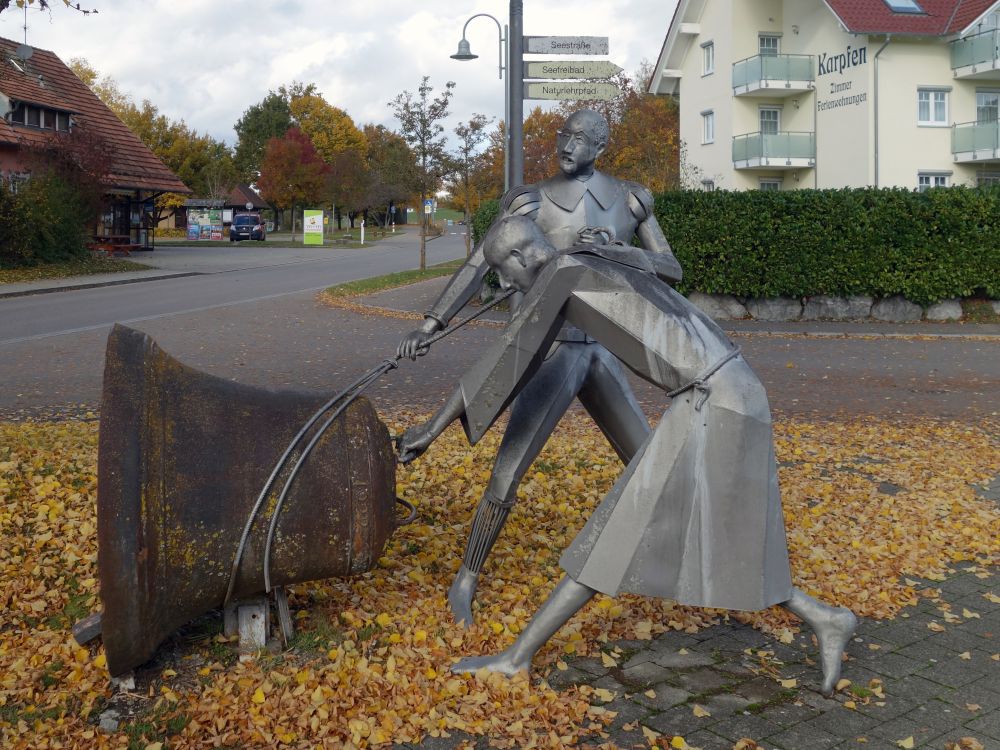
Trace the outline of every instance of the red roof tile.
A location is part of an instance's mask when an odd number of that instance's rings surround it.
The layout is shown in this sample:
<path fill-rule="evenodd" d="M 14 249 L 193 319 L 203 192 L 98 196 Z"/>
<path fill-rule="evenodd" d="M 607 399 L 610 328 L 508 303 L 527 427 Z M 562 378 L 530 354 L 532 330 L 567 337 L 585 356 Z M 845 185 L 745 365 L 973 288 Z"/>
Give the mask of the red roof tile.
<path fill-rule="evenodd" d="M 108 180 L 109 187 L 185 193 L 191 192 L 157 156 L 52 52 L 35 48 L 24 73 L 10 62 L 18 46 L 16 41 L 0 38 L 0 92 L 13 99 L 73 113 L 77 126 L 85 129 L 94 128 L 112 146 L 113 164 Z M 52 131 L 13 126 L 0 118 L 0 142 L 19 146 L 45 143 L 56 135 Z"/>
<path fill-rule="evenodd" d="M 248 185 L 240 184 L 233 188 L 228 199 L 227 205 L 231 205 L 244 207 L 248 202 L 253 204 L 253 208 L 258 209 L 270 208 L 269 206 L 261 197 L 261 196 Z"/>
<path fill-rule="evenodd" d="M 894 12 L 884 0 L 825 0 L 829 6 L 851 33 L 881 34 L 885 33 L 930 36 L 941 36 L 958 33 L 994 4 L 997 0 L 915 0 L 925 12 L 920 14 Z"/>

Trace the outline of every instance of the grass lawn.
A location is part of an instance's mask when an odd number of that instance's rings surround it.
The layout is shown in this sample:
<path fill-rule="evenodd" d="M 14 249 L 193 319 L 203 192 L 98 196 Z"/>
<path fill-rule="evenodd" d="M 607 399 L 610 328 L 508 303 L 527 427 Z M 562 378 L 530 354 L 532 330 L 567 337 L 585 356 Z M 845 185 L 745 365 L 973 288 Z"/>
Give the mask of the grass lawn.
<path fill-rule="evenodd" d="M 11 269 L 0 269 L 0 284 L 21 283 L 45 279 L 64 278 L 87 275 L 143 270 L 147 270 L 151 266 L 119 258 L 81 258 L 81 259 L 54 264 L 48 264 L 25 268 Z"/>
<path fill-rule="evenodd" d="M 296 232 L 293 241 L 291 232 L 283 231 L 279 233 L 271 233 L 266 241 L 243 241 L 236 243 L 227 240 L 189 240 L 185 238 L 157 239 L 156 245 L 166 247 L 176 246 L 193 247 L 237 247 L 241 246 L 286 248 L 291 247 L 303 247 L 302 232 Z M 360 240 L 361 231 L 359 226 L 352 230 L 346 227 L 342 230 L 329 230 L 323 246 L 331 248 L 355 248 L 362 247 Z M 366 227 L 364 247 L 373 244 L 383 238 L 376 235 L 376 227 Z M 404 230 L 397 227 L 397 234 Z M 392 236 L 391 232 L 383 236 Z"/>
<path fill-rule="evenodd" d="M 427 279 L 450 275 L 465 261 L 460 259 L 431 266 L 422 271 L 417 269 L 392 273 L 377 277 L 344 283 L 328 288 L 325 293 L 334 298 L 349 297 L 372 293 L 413 283 Z"/>

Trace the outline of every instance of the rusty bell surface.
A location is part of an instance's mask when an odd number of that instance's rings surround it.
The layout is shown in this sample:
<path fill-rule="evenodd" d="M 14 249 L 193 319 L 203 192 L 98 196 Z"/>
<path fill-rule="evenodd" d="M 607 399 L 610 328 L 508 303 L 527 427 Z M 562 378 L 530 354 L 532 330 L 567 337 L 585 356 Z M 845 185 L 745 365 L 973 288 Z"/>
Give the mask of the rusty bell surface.
<path fill-rule="evenodd" d="M 101 626 L 110 674 L 119 675 L 150 659 L 159 644 L 179 626 L 223 603 L 243 526 L 273 467 L 294 435 L 328 397 L 242 385 L 187 367 L 161 350 L 149 336 L 117 324 L 109 335 L 101 410 L 98 475 L 98 564 L 103 611 Z M 281 510 L 271 555 L 271 579 L 274 586 L 363 572 L 373 567 L 397 524 L 394 509 L 396 460 L 389 434 L 369 402 L 362 398 L 351 404 L 322 437 L 300 471 Z M 235 583 L 234 600 L 264 592 L 263 566 L 264 542 L 278 492 L 274 492 L 261 510 L 249 536 Z"/>

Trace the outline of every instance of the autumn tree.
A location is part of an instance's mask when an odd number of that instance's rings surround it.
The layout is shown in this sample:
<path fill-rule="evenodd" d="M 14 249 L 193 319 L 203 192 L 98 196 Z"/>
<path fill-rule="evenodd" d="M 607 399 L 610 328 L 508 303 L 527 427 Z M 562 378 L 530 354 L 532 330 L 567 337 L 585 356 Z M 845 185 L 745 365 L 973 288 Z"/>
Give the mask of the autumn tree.
<path fill-rule="evenodd" d="M 394 206 L 410 199 L 418 188 L 418 179 L 415 158 L 405 140 L 398 134 L 381 125 L 368 124 L 364 126 L 364 135 L 369 146 L 367 163 L 368 181 L 368 197 L 366 203 L 369 208 L 378 208 L 380 213 L 384 207 L 385 224 L 388 223 L 391 210 Z"/>
<path fill-rule="evenodd" d="M 523 127 L 524 184 L 532 184 L 538 182 L 555 173 L 558 169 L 558 161 L 556 157 L 556 134 L 565 117 L 557 112 L 543 110 L 536 106 L 525 119 Z M 504 186 L 504 157 L 505 123 L 501 123 L 489 136 L 489 146 L 483 156 L 483 185 L 484 195 L 495 197 L 502 195 Z"/>
<path fill-rule="evenodd" d="M 472 212 L 477 210 L 481 199 L 477 177 L 480 167 L 479 148 L 487 136 L 486 127 L 491 120 L 482 114 L 474 114 L 467 122 L 461 123 L 453 129 L 458 141 L 457 149 L 450 156 L 453 166 L 450 184 L 452 194 L 463 208 L 466 227 L 470 225 Z M 467 256 L 471 254 L 471 234 L 467 230 L 465 237 Z"/>
<path fill-rule="evenodd" d="M 266 145 L 271 138 L 283 136 L 292 125 L 291 113 L 287 100 L 279 93 L 271 91 L 263 100 L 249 107 L 233 127 L 237 137 L 234 156 L 234 163 L 241 181 L 248 184 L 255 183 L 259 175 Z"/>
<path fill-rule="evenodd" d="M 12 2 L 18 8 L 37 5 L 40 10 L 48 10 L 52 4 L 50 0 L 0 0 L 0 14 L 11 6 Z M 62 5 L 85 15 L 98 12 L 97 8 L 82 7 L 80 2 L 73 3 L 69 0 L 61 0 Z"/>
<path fill-rule="evenodd" d="M 430 98 L 434 89 L 429 83 L 429 76 L 424 76 L 415 96 L 411 91 L 404 91 L 387 104 L 400 123 L 400 133 L 411 149 L 417 161 L 417 186 L 422 212 L 424 201 L 436 192 L 448 168 L 448 162 L 444 129 L 441 121 L 448 116 L 454 82 L 447 82 L 444 90 L 436 97 Z M 426 243 L 427 225 L 426 214 L 422 214 L 424 221 L 420 237 L 420 270 L 426 269 Z"/>
<path fill-rule="evenodd" d="M 266 144 L 258 184 L 262 197 L 277 209 L 293 211 L 292 228 L 293 234 L 295 230 L 294 208 L 321 202 L 328 187 L 330 168 L 321 158 L 307 135 L 296 127 L 292 127 L 283 136 L 270 139 Z"/>

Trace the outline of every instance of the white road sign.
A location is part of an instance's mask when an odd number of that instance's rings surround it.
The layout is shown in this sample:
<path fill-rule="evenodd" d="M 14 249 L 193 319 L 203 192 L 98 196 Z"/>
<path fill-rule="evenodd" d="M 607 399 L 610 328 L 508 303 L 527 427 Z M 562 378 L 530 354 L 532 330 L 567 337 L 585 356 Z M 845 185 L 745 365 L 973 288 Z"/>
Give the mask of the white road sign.
<path fill-rule="evenodd" d="M 531 54 L 601 55 L 609 55 L 608 37 L 594 37 L 590 36 L 582 37 L 558 36 L 524 36 L 524 52 Z"/>
<path fill-rule="evenodd" d="M 595 79 L 608 78 L 622 71 L 621 67 L 609 61 L 594 60 L 564 61 L 548 60 L 544 61 L 525 61 L 524 79 Z"/>
<path fill-rule="evenodd" d="M 614 84 L 601 82 L 595 83 L 549 82 L 533 82 L 524 84 L 524 99 L 586 100 L 611 100 L 620 93 L 620 89 Z"/>

